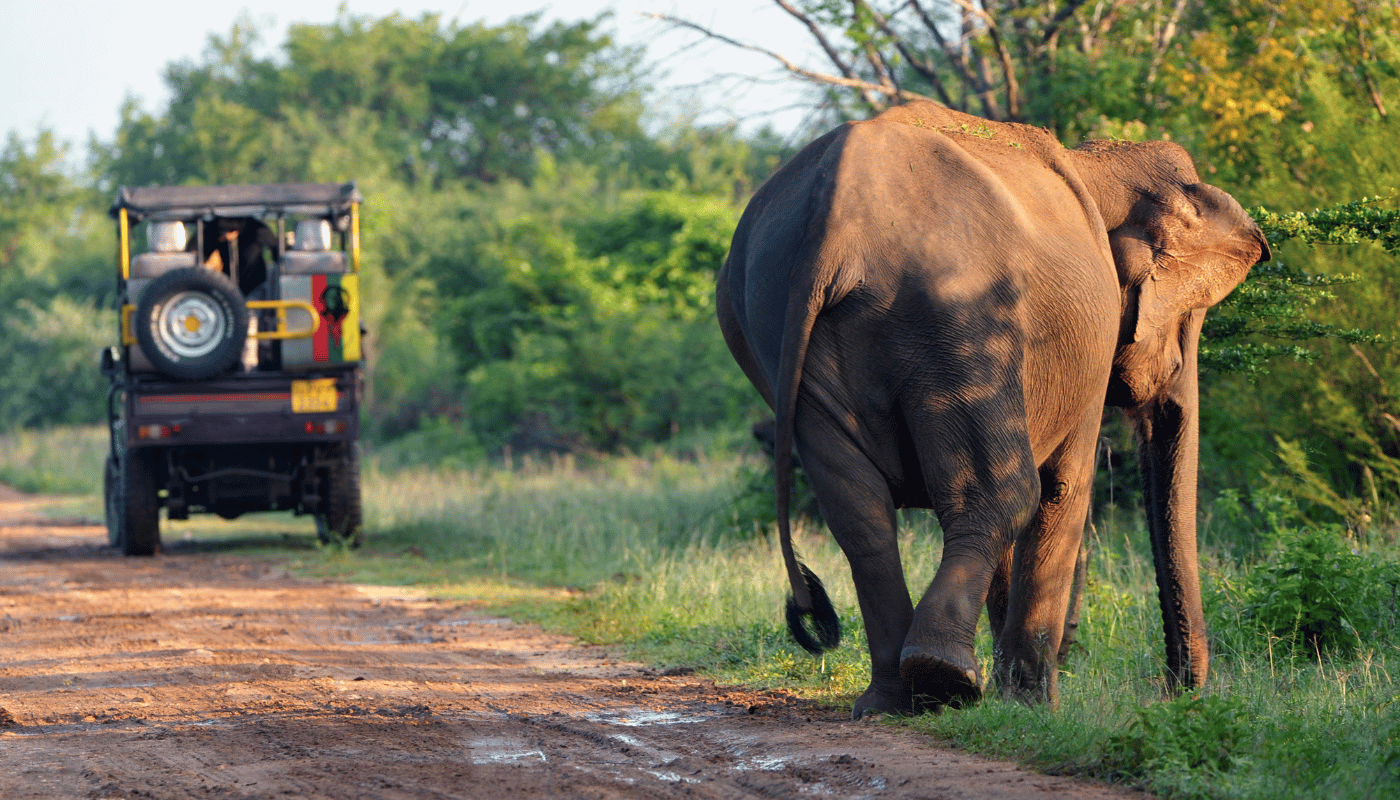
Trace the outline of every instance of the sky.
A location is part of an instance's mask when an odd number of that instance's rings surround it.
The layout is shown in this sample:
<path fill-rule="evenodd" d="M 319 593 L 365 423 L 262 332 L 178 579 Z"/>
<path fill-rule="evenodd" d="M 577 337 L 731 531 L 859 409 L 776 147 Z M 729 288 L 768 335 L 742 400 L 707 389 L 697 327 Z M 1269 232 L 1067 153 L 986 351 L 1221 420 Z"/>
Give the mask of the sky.
<path fill-rule="evenodd" d="M 158 0 L 134 0 L 116 5 L 78 0 L 1 0 L 6 20 L 0 31 L 0 137 L 13 132 L 29 142 L 41 127 L 51 129 L 72 147 L 70 159 L 82 158 L 91 132 L 104 141 L 113 137 L 124 98 L 132 96 L 148 111 L 157 112 L 169 98 L 161 76 L 167 64 L 183 60 L 201 61 L 210 34 L 226 35 L 240 14 L 250 15 L 270 52 L 283 41 L 291 23 L 329 23 L 343 6 L 352 15 L 380 18 L 396 12 L 411 19 L 431 11 L 468 25 L 479 20 L 494 25 L 533 10 L 543 10 L 547 19 L 582 20 L 612 8 L 616 38 L 621 42 L 646 45 L 649 58 L 665 73 L 660 83 L 668 89 L 655 97 L 658 112 L 698 110 L 700 122 L 734 122 L 752 127 L 767 121 L 782 131 L 801 122 L 800 110 L 765 118 L 766 111 L 792 104 L 797 90 L 772 60 L 717 43 L 696 44 L 698 38 L 642 16 L 644 12 L 671 14 L 701 23 L 737 40 L 760 44 L 791 57 L 813 52 L 805 30 L 770 0 L 712 0 L 706 3 L 684 3 L 673 0 L 533 0 L 421 2 L 417 0 L 255 0 L 230 3 Z M 759 80 L 735 79 L 736 74 Z"/>

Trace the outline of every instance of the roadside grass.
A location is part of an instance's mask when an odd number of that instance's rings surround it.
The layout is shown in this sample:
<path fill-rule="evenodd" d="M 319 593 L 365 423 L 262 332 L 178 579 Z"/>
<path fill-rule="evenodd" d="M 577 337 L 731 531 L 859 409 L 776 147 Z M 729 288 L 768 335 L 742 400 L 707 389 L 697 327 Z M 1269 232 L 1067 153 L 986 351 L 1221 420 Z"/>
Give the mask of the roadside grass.
<path fill-rule="evenodd" d="M 56 427 L 44 430 L 24 430 L 0 435 L 0 483 L 25 492 L 35 493 L 101 495 L 103 467 L 109 446 L 105 425 Z"/>
<path fill-rule="evenodd" d="M 727 444 L 708 451 L 702 445 L 584 463 L 566 459 L 489 466 L 382 469 L 371 451 L 364 464 L 367 546 L 360 552 L 317 545 L 308 519 L 256 514 L 231 523 L 205 518 L 163 525 L 167 541 L 186 538 L 278 560 L 292 573 L 347 581 L 418 586 L 440 597 L 615 647 L 656 666 L 692 668 L 723 683 L 782 688 L 839 708 L 846 708 L 866 685 L 869 663 L 845 559 L 819 524 L 799 524 L 795 538 L 803 559 L 826 581 L 845 628 L 842 645 L 817 659 L 794 646 L 781 619 L 786 585 L 776 545 L 761 524 L 741 515 L 758 458 Z M 1204 555 L 1205 593 L 1213 642 L 1212 672 L 1206 690 L 1173 698 L 1166 688 L 1155 581 L 1146 536 L 1135 513 L 1105 514 L 1092 538 L 1091 564 L 1078 645 L 1062 669 L 1059 709 L 1031 708 L 993 696 L 971 709 L 898 721 L 973 752 L 1020 761 L 1049 772 L 1081 775 L 1142 787 L 1171 798 L 1360 798 L 1400 796 L 1400 633 L 1396 629 L 1394 594 L 1366 588 L 1392 579 L 1393 555 L 1341 550 L 1317 558 L 1324 583 L 1289 589 L 1285 566 L 1329 545 L 1328 532 L 1277 530 L 1274 550 L 1257 562 L 1236 561 L 1228 547 L 1208 543 Z M 1303 609 L 1325 605 L 1323 594 L 1352 603 L 1338 625 L 1347 645 L 1300 647 L 1297 635 L 1260 629 L 1261 611 L 1288 600 L 1295 591 Z M 902 512 L 902 550 L 912 592 L 922 592 L 938 561 L 941 541 L 935 521 L 925 512 Z M 53 451 L 81 447 L 88 434 L 52 430 L 22 441 L 49 476 L 24 485 L 66 485 Z M 991 643 L 984 622 L 977 649 L 985 673 L 991 669 Z M 23 475 L 25 460 L 4 454 L 0 468 Z M 1328 583 L 1331 573 L 1364 576 L 1362 584 Z M 1352 624 L 1367 613 L 1377 621 L 1362 636 Z"/>

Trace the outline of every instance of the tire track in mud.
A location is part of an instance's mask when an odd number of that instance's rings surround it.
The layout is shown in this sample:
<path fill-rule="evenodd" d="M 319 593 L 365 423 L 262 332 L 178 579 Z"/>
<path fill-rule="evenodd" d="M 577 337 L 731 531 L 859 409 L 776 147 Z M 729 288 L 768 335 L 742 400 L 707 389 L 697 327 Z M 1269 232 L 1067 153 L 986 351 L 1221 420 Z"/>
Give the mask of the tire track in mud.
<path fill-rule="evenodd" d="M 78 520 L 48 523 L 34 518 L 42 498 L 0 495 L 0 799 L 53 798 L 563 798 L 1112 798 L 1145 794 L 1037 774 L 934 746 L 912 732 L 876 723 L 857 723 L 784 694 L 720 687 L 694 676 L 658 674 L 564 639 L 399 588 L 355 586 L 288 579 L 271 562 L 221 555 L 191 543 L 176 543 L 159 559 L 127 559 L 106 547 L 104 530 Z"/>

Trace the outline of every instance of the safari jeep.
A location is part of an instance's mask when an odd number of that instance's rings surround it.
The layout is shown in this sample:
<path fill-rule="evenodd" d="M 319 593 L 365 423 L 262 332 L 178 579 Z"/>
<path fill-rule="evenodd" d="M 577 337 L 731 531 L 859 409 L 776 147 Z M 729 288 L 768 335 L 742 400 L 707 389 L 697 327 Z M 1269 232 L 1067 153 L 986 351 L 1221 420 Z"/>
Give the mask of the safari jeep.
<path fill-rule="evenodd" d="M 108 540 L 128 555 L 151 555 L 160 551 L 160 509 L 172 520 L 187 519 L 190 513 L 212 513 L 230 519 L 252 511 L 284 510 L 314 515 L 321 541 L 362 542 L 357 438 L 361 379 L 359 193 L 351 183 L 122 188 L 110 210 L 118 230 L 117 285 L 120 304 L 120 345 L 102 352 L 102 370 L 112 380 L 107 402 L 111 441 L 104 482 Z"/>

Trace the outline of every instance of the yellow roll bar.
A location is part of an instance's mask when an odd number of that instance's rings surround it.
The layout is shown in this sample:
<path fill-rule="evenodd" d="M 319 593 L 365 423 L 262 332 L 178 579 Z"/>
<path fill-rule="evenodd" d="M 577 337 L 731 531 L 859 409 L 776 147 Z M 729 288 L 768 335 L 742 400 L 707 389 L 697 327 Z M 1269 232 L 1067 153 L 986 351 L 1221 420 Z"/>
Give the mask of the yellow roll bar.
<path fill-rule="evenodd" d="M 308 302 L 297 300 L 260 300 L 246 302 L 247 307 L 254 310 L 269 309 L 277 309 L 277 329 L 270 331 L 260 331 L 254 334 L 254 338 L 261 340 L 280 340 L 312 337 L 320 328 L 320 313 Z M 290 307 L 303 310 L 311 317 L 311 328 L 295 330 L 287 330 L 287 311 Z"/>
<path fill-rule="evenodd" d="M 277 329 L 270 331 L 260 331 L 254 334 L 254 338 L 261 340 L 280 340 L 312 337 L 320 328 L 320 315 L 310 303 L 298 300 L 262 300 L 245 302 L 247 307 L 254 310 L 277 309 Z M 134 304 L 124 304 L 121 309 L 121 345 L 129 346 L 137 342 L 133 329 L 132 320 L 135 309 Z M 287 330 L 287 310 L 291 308 L 297 308 L 306 312 L 311 318 L 311 327 L 295 330 Z"/>
<path fill-rule="evenodd" d="M 358 273 L 360 266 L 360 247 L 359 224 L 359 202 L 352 202 L 350 210 L 351 222 L 351 266 L 353 272 Z"/>
<path fill-rule="evenodd" d="M 122 280 L 129 280 L 130 258 L 130 250 L 128 216 L 127 209 L 124 207 L 119 209 L 119 269 Z"/>

